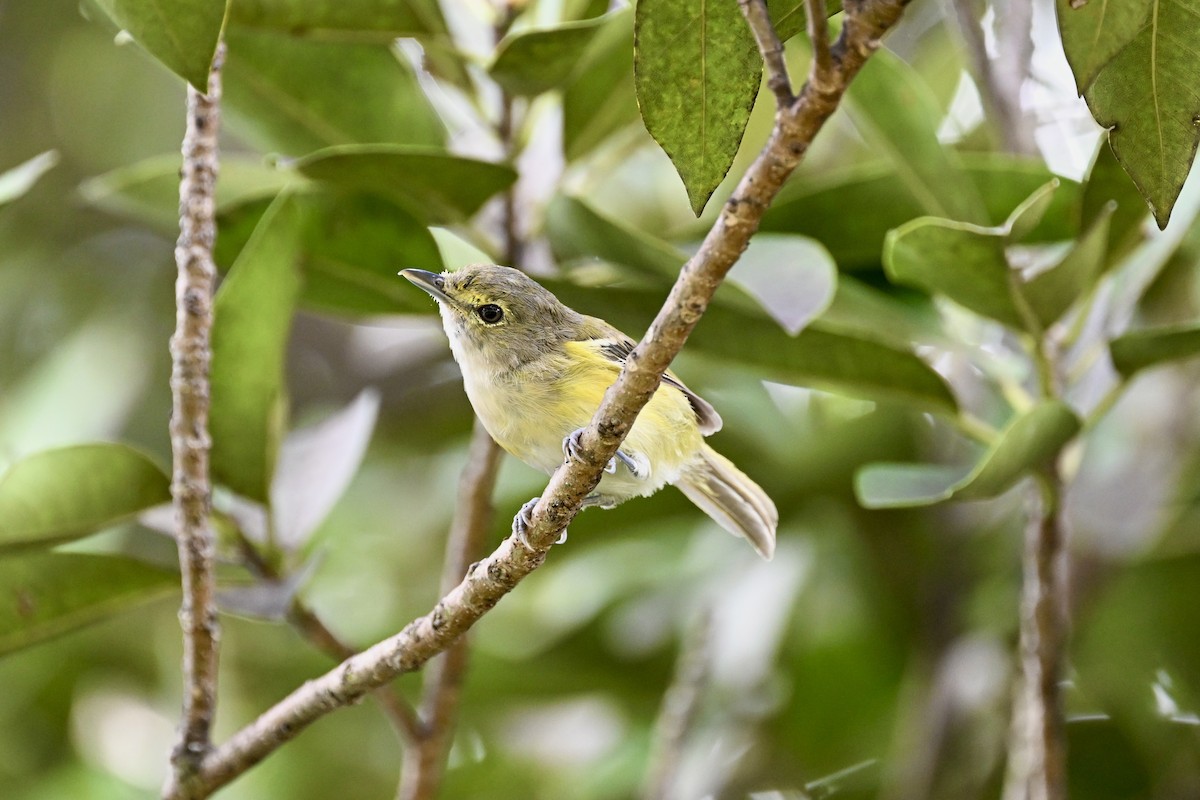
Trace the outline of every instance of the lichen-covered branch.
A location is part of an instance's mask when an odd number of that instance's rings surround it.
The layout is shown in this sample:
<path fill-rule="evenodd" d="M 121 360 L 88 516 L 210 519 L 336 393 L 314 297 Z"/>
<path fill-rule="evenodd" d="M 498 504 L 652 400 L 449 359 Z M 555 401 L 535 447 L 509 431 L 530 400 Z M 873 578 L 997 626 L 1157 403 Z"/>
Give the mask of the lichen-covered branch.
<path fill-rule="evenodd" d="M 533 511 L 524 542 L 510 536 L 488 557 L 472 566 L 463 581 L 443 597 L 430 613 L 410 623 L 402 631 L 349 659 L 330 672 L 300 686 L 206 757 L 195 782 L 173 788 L 172 798 L 204 798 L 258 762 L 324 714 L 359 700 L 364 694 L 403 673 L 413 671 L 444 650 L 540 564 L 599 481 L 605 464 L 612 458 L 636 416 L 660 385 L 661 377 L 705 311 L 721 281 L 748 244 L 769 204 L 806 152 L 817 133 L 836 109 L 845 89 L 902 14 L 908 0 L 846 0 L 846 17 L 838 40 L 831 49 L 831 71 L 824 92 L 806 83 L 793 104 L 778 113 L 769 139 L 726 203 L 698 251 L 684 266 L 664 306 L 628 360 L 580 439 L 579 456 L 557 469 Z"/>
<path fill-rule="evenodd" d="M 212 253 L 216 234 L 214 193 L 218 170 L 218 143 L 223 45 L 219 45 L 212 63 L 207 96 L 188 85 L 186 129 L 182 147 L 183 160 L 180 185 L 180 233 L 175 252 L 178 271 L 176 285 L 176 328 L 170 343 L 172 362 L 171 388 L 173 400 L 170 429 L 173 458 L 172 493 L 182 581 L 182 600 L 179 616 L 183 632 L 183 709 L 178 741 L 171 756 L 175 782 L 186 784 L 197 773 L 209 749 L 216 701 L 219 630 L 215 597 L 214 539 L 209 517 L 212 489 L 209 472 L 210 435 L 208 429 L 213 298 L 216 271 Z"/>
<path fill-rule="evenodd" d="M 1063 800 L 1066 796 L 1066 765 L 1065 736 L 1060 685 L 1066 626 L 1062 518 L 1060 506 L 1061 479 L 1055 467 L 1049 467 L 1040 478 L 1040 493 L 1026 529 L 1023 558 L 1023 586 L 1020 615 L 1019 658 L 1020 673 L 1014 693 L 1007 772 L 1003 800 Z"/>
<path fill-rule="evenodd" d="M 436 796 L 455 729 L 460 696 L 468 659 L 467 638 L 459 637 L 441 656 L 426 667 L 420 719 L 420 736 L 405 750 L 398 796 L 401 800 L 428 800 Z M 476 419 L 468 452 L 467 464 L 461 475 L 455 512 L 449 532 L 440 588 L 443 595 L 451 591 L 465 576 L 472 563 L 484 554 L 487 536 L 494 513 L 492 497 L 502 453 L 480 422 Z"/>

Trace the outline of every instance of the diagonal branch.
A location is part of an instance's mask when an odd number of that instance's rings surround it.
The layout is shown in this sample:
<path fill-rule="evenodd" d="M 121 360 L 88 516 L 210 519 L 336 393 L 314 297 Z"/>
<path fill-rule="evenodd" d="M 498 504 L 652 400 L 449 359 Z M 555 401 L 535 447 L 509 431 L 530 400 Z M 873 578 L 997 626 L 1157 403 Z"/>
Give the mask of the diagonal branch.
<path fill-rule="evenodd" d="M 685 265 L 662 310 L 632 353 L 580 440 L 579 457 L 567 462 L 555 472 L 531 515 L 524 543 L 510 536 L 490 556 L 474 565 L 462 582 L 441 599 L 430 613 L 412 622 L 397 634 L 348 659 L 331 672 L 305 683 L 240 731 L 205 759 L 195 782 L 167 787 L 167 798 L 204 798 L 272 753 L 314 721 L 405 672 L 416 670 L 450 645 L 540 564 L 598 482 L 606 463 L 613 456 L 637 415 L 659 386 L 661 377 L 703 314 L 723 278 L 747 246 L 766 209 L 835 108 L 848 85 L 880 43 L 881 36 L 898 21 L 909 0 L 848 0 L 843 31 L 831 51 L 830 91 L 820 91 L 808 82 L 792 106 L 777 115 L 771 136 L 726 203 L 697 253 Z"/>
<path fill-rule="evenodd" d="M 214 193 L 218 169 L 218 137 L 224 44 L 218 44 L 211 67 L 207 95 L 187 86 L 187 115 L 180 186 L 180 234 L 175 251 L 178 273 L 176 284 L 177 325 L 171 340 L 173 405 L 170 426 L 173 461 L 172 491 L 183 595 L 179 616 L 183 632 L 183 711 L 178 740 L 171 757 L 176 782 L 187 783 L 195 775 L 211 747 L 210 737 L 215 712 L 219 632 L 215 595 L 214 538 L 209 518 L 212 490 L 209 472 L 210 437 L 208 430 L 213 293 L 216 271 L 212 253 L 216 234 Z"/>

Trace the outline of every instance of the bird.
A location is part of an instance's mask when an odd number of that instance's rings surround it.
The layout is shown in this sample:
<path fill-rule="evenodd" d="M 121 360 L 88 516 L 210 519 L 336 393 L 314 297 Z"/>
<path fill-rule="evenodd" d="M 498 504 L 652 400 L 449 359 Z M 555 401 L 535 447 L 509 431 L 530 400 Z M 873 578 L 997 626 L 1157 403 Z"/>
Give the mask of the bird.
<path fill-rule="evenodd" d="M 465 391 L 483 427 L 505 451 L 549 475 L 578 450 L 581 431 L 590 421 L 609 386 L 613 384 L 636 342 L 604 320 L 576 312 L 521 270 L 493 264 L 474 264 L 440 274 L 420 269 L 403 269 L 399 274 L 436 299 L 451 351 L 462 373 Z M 668 370 L 654 394 L 634 422 L 615 457 L 609 461 L 594 492 L 586 497 L 583 505 L 610 508 L 631 498 L 650 495 L 670 483 L 723 528 L 746 539 L 765 560 L 773 557 L 779 512 L 764 490 L 703 439 L 722 428 L 722 419 L 713 407 Z M 522 536 L 537 498 L 532 499 L 514 519 L 514 532 Z"/>

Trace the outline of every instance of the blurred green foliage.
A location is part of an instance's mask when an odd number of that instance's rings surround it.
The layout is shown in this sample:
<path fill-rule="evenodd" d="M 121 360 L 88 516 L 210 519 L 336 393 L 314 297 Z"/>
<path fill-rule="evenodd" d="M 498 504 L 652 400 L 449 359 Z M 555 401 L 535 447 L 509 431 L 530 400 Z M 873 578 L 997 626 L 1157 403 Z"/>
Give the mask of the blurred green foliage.
<path fill-rule="evenodd" d="M 987 118 L 962 109 L 967 58 L 933 5 L 916 3 L 766 215 L 764 231 L 702 322 L 677 369 L 726 419 L 716 445 L 763 485 L 781 510 L 779 555 L 766 565 L 671 491 L 573 521 L 569 541 L 479 624 L 444 797 L 624 798 L 636 795 L 681 639 L 700 607 L 713 607 L 712 678 L 685 749 L 678 796 L 740 797 L 752 792 L 888 798 L 996 798 L 1004 768 L 1029 473 L 1055 460 L 1068 482 L 1063 506 L 1071 541 L 1073 638 L 1067 692 L 1072 792 L 1083 799 L 1172 798 L 1200 795 L 1199 412 L 1196 378 L 1200 191 L 1183 185 L 1192 154 L 1176 154 L 1147 184 L 1142 121 L 1125 131 L 1129 144 L 1073 166 L 994 151 Z M 635 82 L 633 10 L 571 0 L 532 2 L 497 45 L 484 6 L 422 2 L 235 2 L 229 20 L 217 262 L 227 277 L 218 300 L 212 422 L 225 613 L 217 740 L 330 664 L 278 618 L 295 590 L 343 639 L 365 646 L 432 606 L 471 414 L 429 302 L 394 276 L 401 267 L 447 268 L 501 252 L 495 198 L 516 182 L 529 267 L 571 305 L 640 334 L 699 238 L 729 186 L 766 135 L 772 94 L 699 109 L 722 157 L 698 177 L 672 165 L 639 121 L 638 98 L 656 136 L 708 148 L 662 94 L 705 67 L 653 31 L 672 4 L 643 2 L 636 27 L 650 39 Z M 139 43 L 128 43 L 95 3 L 0 4 L 0 545 L 0 756 L 5 799 L 154 797 L 164 774 L 178 711 L 180 646 L 165 490 L 175 214 L 184 84 L 158 61 L 194 80 L 213 25 L 181 16 L 168 45 L 194 41 L 196 52 L 166 53 L 138 1 L 102 1 Z M 223 792 L 228 798 L 390 796 L 400 748 L 379 710 L 369 703 L 330 715 Z M 1147 43 L 1103 27 L 1102 53 L 1073 50 L 1083 29 L 1060 1 L 1067 54 L 1096 113 L 1144 120 L 1149 89 L 1130 99 Z M 493 543 L 545 477 L 507 460 L 500 475 Z M 510 91 L 520 157 L 501 163 L 499 87 Z M 1164 76 L 1195 73 L 1176 28 L 1162 33 Z M 254 547 L 288 580 L 268 587 L 246 570 L 238 545 Z M 802 32 L 801 3 L 771 2 L 781 33 Z M 1068 84 L 1071 73 L 1043 19 L 1036 43 Z M 721 58 L 729 86 L 742 86 L 758 62 Z M 792 38 L 787 51 L 794 78 L 806 73 L 806 43 Z M 1162 107 L 1175 111 L 1189 83 L 1171 77 Z M 1038 118 L 1069 117 L 1073 97 L 1058 96 Z M 1138 187 L 1151 198 L 1164 231 L 1152 233 Z M 1174 126 L 1172 151 L 1187 151 L 1183 126 Z M 414 698 L 417 674 L 398 682 Z"/>

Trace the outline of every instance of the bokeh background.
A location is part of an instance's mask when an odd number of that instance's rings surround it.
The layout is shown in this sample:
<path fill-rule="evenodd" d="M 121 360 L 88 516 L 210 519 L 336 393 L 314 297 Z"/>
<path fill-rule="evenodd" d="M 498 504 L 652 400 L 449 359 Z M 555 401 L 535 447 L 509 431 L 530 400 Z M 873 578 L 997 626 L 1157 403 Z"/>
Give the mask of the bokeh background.
<path fill-rule="evenodd" d="M 645 773 L 654 722 L 688 632 L 708 609 L 711 677 L 685 751 L 678 797 L 997 797 L 1002 782 L 1016 639 L 1021 539 L 1030 496 L 1025 485 L 991 501 L 907 511 L 864 511 L 853 497 L 854 471 L 871 461 L 968 461 L 973 448 L 938 417 L 889 398 L 768 382 L 756 367 L 685 351 L 676 370 L 722 412 L 726 426 L 713 443 L 764 486 L 781 508 L 778 556 L 765 564 L 672 491 L 607 512 L 587 511 L 571 525 L 569 541 L 476 627 L 462 712 L 443 797 L 612 798 L 635 796 Z M 81 186 L 116 169 L 179 152 L 185 86 L 134 44 L 114 42 L 115 28 L 87 1 L 0 2 L 0 171 L 52 149 L 59 160 L 26 195 L 0 209 L 0 469 L 44 448 L 95 440 L 131 442 L 168 465 L 169 338 L 173 325 L 173 205 L 122 211 Z M 1067 495 L 1073 625 L 1068 691 L 1071 784 L 1076 798 L 1200 797 L 1200 518 L 1197 365 L 1182 364 L 1140 375 L 1111 413 L 1068 453 L 1078 468 Z M 344 639 L 364 646 L 397 630 L 434 603 L 445 535 L 473 416 L 429 303 L 414 296 L 409 315 L 299 312 L 291 334 L 285 372 L 294 428 L 320 420 L 370 388 L 380 409 L 361 467 L 328 517 L 294 556 L 306 602 Z M 168 594 L 85 628 L 0 658 L 0 794 L 11 800 L 154 797 L 164 776 L 180 698 L 177 594 Z M 549 201 L 567 191 L 645 238 L 688 249 L 702 234 L 671 165 L 639 124 L 630 86 L 619 81 L 612 114 L 591 122 L 599 141 L 563 156 L 561 99 L 551 93 L 527 108 L 520 200 L 528 268 L 543 275 L 570 266 L 581 283 L 603 283 L 615 268 L 565 215 L 546 224 Z M 948 377 L 965 406 L 1002 425 L 1004 406 L 981 387 L 983 370 L 1029 379 L 1017 348 L 995 325 L 885 282 L 868 218 L 882 211 L 816 192 L 862 164 L 894 176 L 905 152 L 881 153 L 861 116 L 839 111 L 793 182 L 793 198 L 815 215 L 802 231 L 832 253 L 857 304 L 833 308 L 910 345 Z M 395 788 L 401 747 L 377 706 L 369 702 L 327 717 L 223 792 L 223 798 L 387 797 Z M 938 3 L 917 1 L 888 45 L 936 114 L 924 120 L 948 150 L 982 157 L 996 151 L 958 36 Z M 306 679 L 332 666 L 287 626 L 229 613 L 224 617 L 218 741 Z M 1074 91 L 1048 2 L 1035 2 L 1033 73 L 1021 97 L 1040 152 L 1028 162 L 1033 187 L 1052 171 L 1069 183 L 1085 176 L 1101 135 Z M 1133 307 L 1139 324 L 1194 321 L 1200 304 L 1195 192 L 1188 190 L 1166 235 L 1172 255 Z M 446 130 L 427 133 L 456 152 L 495 159 L 502 150 L 464 98 L 424 74 L 419 79 Z M 222 139 L 229 154 L 302 156 L 304 147 L 242 105 L 231 105 Z M 174 544 L 142 525 L 128 524 L 71 546 L 171 563 Z M 543 488 L 545 477 L 508 458 L 501 469 L 491 543 L 499 542 L 519 505 Z M 451 266 L 495 238 L 495 204 L 469 223 L 437 232 L 442 258 Z M 462 47 L 489 59 L 485 3 L 466 3 L 450 17 Z M 770 127 L 770 104 L 756 108 L 734 173 L 739 175 Z M 582 3 L 541 3 L 527 12 L 526 25 L 586 13 Z M 1103 362 L 1072 398 L 1084 409 L 1095 403 L 1112 371 Z M 479 91 L 483 118 L 496 102 L 495 86 Z M 796 75 L 803 74 L 803 44 L 788 47 Z M 400 690 L 416 698 L 421 677 L 405 676 Z M 602 298 L 582 311 L 610 317 Z M 408 65 L 415 49 L 405 44 L 396 63 Z"/>

